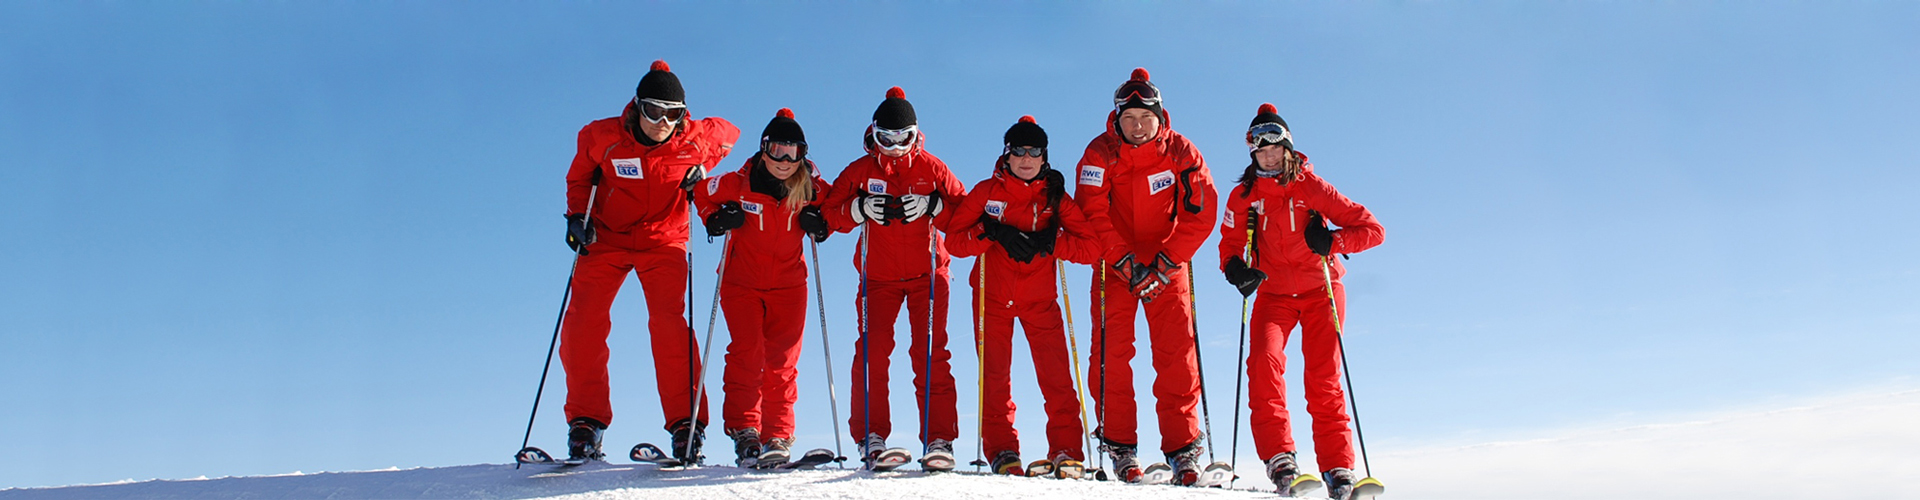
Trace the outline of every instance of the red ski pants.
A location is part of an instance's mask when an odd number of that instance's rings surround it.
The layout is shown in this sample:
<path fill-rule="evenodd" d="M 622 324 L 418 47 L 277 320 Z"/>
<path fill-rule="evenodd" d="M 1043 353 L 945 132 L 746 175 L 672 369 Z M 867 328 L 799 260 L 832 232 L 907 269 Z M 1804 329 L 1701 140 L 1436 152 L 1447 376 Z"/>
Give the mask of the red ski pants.
<path fill-rule="evenodd" d="M 1285 346 L 1295 324 L 1301 325 L 1304 395 L 1311 418 L 1314 450 L 1321 471 L 1354 467 L 1354 450 L 1344 392 L 1341 383 L 1340 342 L 1325 289 L 1300 294 L 1258 293 L 1250 319 L 1251 340 L 1248 362 L 1250 426 L 1257 453 L 1263 458 L 1295 450 L 1283 376 L 1286 366 Z M 1344 287 L 1337 281 L 1332 285 L 1343 318 L 1345 314 Z"/>
<path fill-rule="evenodd" d="M 796 366 L 801 350 L 808 296 L 807 286 L 762 290 L 724 283 L 721 288 L 721 299 L 731 340 L 727 347 L 723 380 L 724 401 L 722 410 L 726 429 L 756 428 L 763 439 L 792 437 L 795 425 L 793 406 L 797 398 Z M 740 272 L 751 272 L 751 269 L 734 269 Z"/>
<path fill-rule="evenodd" d="M 568 420 L 586 416 L 607 425 L 612 422 L 608 370 L 609 352 L 607 341 L 611 326 L 609 311 L 613 302 L 629 271 L 637 275 L 644 294 L 657 388 L 665 419 L 664 427 L 689 417 L 693 406 L 691 381 L 699 374 L 697 340 L 683 315 L 688 274 L 685 248 L 668 244 L 645 251 L 625 250 L 605 244 L 590 245 L 590 254 L 578 257 L 568 306 L 564 317 L 559 352 L 566 375 L 567 391 L 565 410 Z M 708 420 L 704 397 L 700 409 L 700 422 Z"/>
<path fill-rule="evenodd" d="M 907 309 L 911 343 L 906 356 L 910 361 L 913 373 L 914 398 L 922 419 L 928 422 L 922 429 L 922 444 L 934 439 L 954 440 L 958 438 L 957 403 L 948 347 L 949 337 L 946 330 L 949 284 L 945 276 L 923 276 L 909 280 L 867 283 L 867 330 L 855 344 L 855 354 L 852 366 L 852 392 L 849 430 L 856 439 L 864 439 L 866 431 L 888 438 L 892 431 L 889 403 L 889 358 L 895 347 L 893 325 L 903 303 Z M 932 396 L 930 409 L 926 392 L 928 371 L 928 305 L 933 305 Z M 933 291 L 933 304 L 929 304 L 929 284 L 938 285 Z M 861 298 L 855 297 L 857 315 Z"/>
<path fill-rule="evenodd" d="M 1014 426 L 1016 406 L 1012 400 L 1010 371 L 1013 328 L 1016 317 L 1025 331 L 1035 368 L 1035 374 L 1045 402 L 1048 459 L 1063 453 L 1076 460 L 1086 460 L 1081 446 L 1083 431 L 1061 310 L 1053 300 L 1054 294 L 1046 292 L 1046 300 L 1002 302 L 986 305 L 984 324 L 983 440 L 986 456 L 993 456 L 1002 451 L 1020 451 L 1018 433 Z M 971 302 L 979 312 L 981 299 L 977 290 Z"/>
<path fill-rule="evenodd" d="M 1100 431 L 1102 439 L 1112 443 L 1138 445 L 1137 409 L 1130 362 L 1136 356 L 1135 307 L 1144 308 L 1148 325 L 1152 366 L 1156 374 L 1152 386 L 1161 437 L 1161 451 L 1170 452 L 1194 443 L 1201 435 L 1198 409 L 1200 393 L 1193 327 L 1192 296 L 1188 271 L 1180 270 L 1169 274 L 1168 288 L 1153 301 L 1142 304 L 1130 294 L 1126 277 L 1109 268 L 1094 276 L 1091 297 L 1092 318 L 1100 319 L 1104 307 L 1104 334 L 1101 323 L 1096 323 L 1089 363 L 1089 384 L 1096 397 L 1095 416 L 1103 419 Z M 1105 275 L 1104 300 L 1101 291 L 1101 274 Z"/>

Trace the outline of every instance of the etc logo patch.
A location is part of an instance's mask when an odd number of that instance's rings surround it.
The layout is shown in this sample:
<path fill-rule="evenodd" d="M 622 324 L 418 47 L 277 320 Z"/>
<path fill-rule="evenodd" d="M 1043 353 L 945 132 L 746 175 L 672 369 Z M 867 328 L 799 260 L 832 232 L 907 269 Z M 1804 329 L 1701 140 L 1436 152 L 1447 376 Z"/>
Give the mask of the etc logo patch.
<path fill-rule="evenodd" d="M 618 159 L 612 160 L 615 175 L 622 178 L 639 179 L 644 178 L 641 167 L 642 163 L 640 158 L 633 158 L 629 159 Z"/>
<path fill-rule="evenodd" d="M 1149 182 L 1150 194 L 1156 194 L 1174 185 L 1175 181 L 1175 176 L 1169 169 L 1149 176 Z"/>
<path fill-rule="evenodd" d="M 1003 219 L 1006 205 L 1006 203 L 1001 201 L 988 201 L 985 205 L 985 213 L 997 219 Z"/>

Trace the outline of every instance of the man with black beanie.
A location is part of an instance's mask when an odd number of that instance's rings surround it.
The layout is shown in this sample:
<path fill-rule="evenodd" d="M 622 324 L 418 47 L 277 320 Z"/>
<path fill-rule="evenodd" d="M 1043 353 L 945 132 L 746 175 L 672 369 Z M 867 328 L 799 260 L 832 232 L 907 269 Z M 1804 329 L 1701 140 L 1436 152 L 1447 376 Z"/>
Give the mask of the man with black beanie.
<path fill-rule="evenodd" d="M 849 423 L 854 437 L 870 460 L 889 450 L 884 443 L 892 430 L 888 400 L 888 359 L 895 346 L 892 326 L 904 303 L 912 333 L 909 352 L 923 425 L 920 435 L 924 448 L 923 468 L 943 471 L 953 467 L 952 441 L 958 437 L 957 404 L 946 327 L 949 280 L 949 256 L 936 230 L 945 225 L 953 213 L 944 206 L 965 196 L 965 187 L 940 159 L 926 151 L 913 106 L 899 87 L 892 87 L 876 110 L 863 136 L 868 153 L 842 169 L 825 204 L 826 215 L 836 231 L 847 232 L 864 227 L 854 266 L 862 273 L 864 296 L 855 300 L 863 323 L 852 369 L 853 393 Z"/>
<path fill-rule="evenodd" d="M 697 462 L 699 442 L 707 421 L 705 403 L 694 416 L 693 374 L 700 372 L 693 332 L 684 316 L 687 279 L 688 200 L 707 169 L 727 156 L 740 134 L 736 127 L 720 117 L 691 118 L 680 81 L 664 61 L 654 61 L 620 116 L 593 121 L 579 131 L 577 152 L 567 175 L 567 243 L 578 255 L 559 348 L 567 385 L 565 412 L 569 422 L 569 456 L 573 459 L 601 459 L 600 436 L 613 417 L 608 382 L 610 307 L 627 274 L 637 274 L 645 298 L 657 386 L 667 429 L 673 434 L 675 456 Z"/>

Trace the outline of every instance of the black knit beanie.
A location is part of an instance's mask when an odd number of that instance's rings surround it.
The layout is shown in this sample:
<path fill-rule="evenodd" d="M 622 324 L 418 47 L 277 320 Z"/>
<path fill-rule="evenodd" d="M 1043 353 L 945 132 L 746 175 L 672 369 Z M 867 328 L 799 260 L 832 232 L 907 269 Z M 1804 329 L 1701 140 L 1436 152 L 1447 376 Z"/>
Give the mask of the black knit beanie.
<path fill-rule="evenodd" d="M 652 63 L 650 71 L 643 76 L 636 89 L 636 97 L 640 99 L 652 99 L 675 103 L 685 103 L 685 95 L 684 90 L 679 80 L 664 60 L 657 60 Z"/>
<path fill-rule="evenodd" d="M 896 86 L 891 88 L 887 91 L 885 100 L 878 106 L 873 115 L 873 122 L 877 128 L 893 130 L 901 129 L 917 124 L 917 117 L 911 103 L 905 99 L 904 89 Z"/>

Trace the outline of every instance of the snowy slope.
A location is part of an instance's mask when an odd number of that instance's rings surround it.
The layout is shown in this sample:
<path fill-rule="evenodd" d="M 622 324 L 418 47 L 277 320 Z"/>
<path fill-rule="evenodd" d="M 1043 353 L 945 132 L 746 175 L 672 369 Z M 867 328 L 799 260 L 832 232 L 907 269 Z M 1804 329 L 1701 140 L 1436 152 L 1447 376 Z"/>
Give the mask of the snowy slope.
<path fill-rule="evenodd" d="M 412 499 L 466 498 L 515 499 L 547 498 L 577 500 L 596 499 L 748 499 L 761 500 L 833 498 L 891 500 L 922 498 L 959 499 L 1058 498 L 1099 498 L 1107 500 L 1139 500 L 1273 498 L 1272 494 L 1159 486 L 1138 486 L 1113 483 L 947 474 L 930 476 L 919 472 L 872 473 L 832 470 L 784 472 L 755 472 L 726 466 L 682 471 L 662 471 L 650 465 L 622 464 L 597 464 L 568 469 L 545 466 L 480 465 L 400 470 L 187 480 L 169 480 L 76 487 L 0 490 L 0 500 L 26 500 L 139 498 L 146 499 L 256 499 L 261 498 Z"/>

